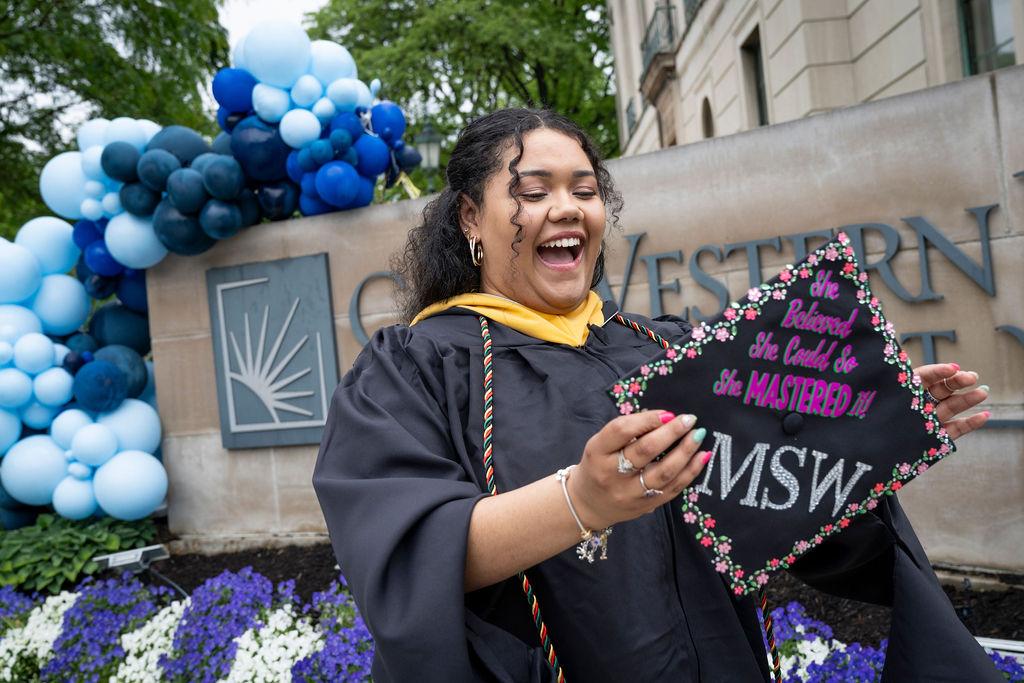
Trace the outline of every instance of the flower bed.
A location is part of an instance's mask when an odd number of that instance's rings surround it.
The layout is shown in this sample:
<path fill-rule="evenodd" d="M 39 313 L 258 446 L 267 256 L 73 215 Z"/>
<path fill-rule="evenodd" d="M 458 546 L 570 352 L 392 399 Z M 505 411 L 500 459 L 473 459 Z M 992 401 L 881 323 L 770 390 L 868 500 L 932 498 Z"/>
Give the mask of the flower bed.
<path fill-rule="evenodd" d="M 145 586 L 130 574 L 98 581 L 87 579 L 74 591 L 52 596 L 27 596 L 9 587 L 0 589 L 0 682 L 45 681 L 114 683 L 217 681 L 254 683 L 285 682 L 369 681 L 374 644 L 340 577 L 305 603 L 296 593 L 292 580 L 273 585 L 269 579 L 247 567 L 235 572 L 225 571 L 199 585 L 188 598 L 178 599 L 164 587 Z M 809 617 L 799 602 L 772 610 L 786 682 L 880 681 L 887 643 L 883 640 L 877 647 L 839 642 L 828 625 Z M 1024 681 L 1024 665 L 993 653 L 993 660 L 1009 681 Z"/>

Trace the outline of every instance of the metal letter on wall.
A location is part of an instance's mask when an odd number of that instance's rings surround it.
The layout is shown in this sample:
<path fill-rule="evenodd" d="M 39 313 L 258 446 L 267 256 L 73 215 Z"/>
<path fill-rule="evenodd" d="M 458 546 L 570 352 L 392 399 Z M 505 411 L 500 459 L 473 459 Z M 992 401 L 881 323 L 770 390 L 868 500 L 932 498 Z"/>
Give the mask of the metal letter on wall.
<path fill-rule="evenodd" d="M 212 269 L 206 272 L 223 447 L 231 449 L 319 443 L 332 394 L 338 382 L 338 372 L 327 254 L 315 255 Z"/>

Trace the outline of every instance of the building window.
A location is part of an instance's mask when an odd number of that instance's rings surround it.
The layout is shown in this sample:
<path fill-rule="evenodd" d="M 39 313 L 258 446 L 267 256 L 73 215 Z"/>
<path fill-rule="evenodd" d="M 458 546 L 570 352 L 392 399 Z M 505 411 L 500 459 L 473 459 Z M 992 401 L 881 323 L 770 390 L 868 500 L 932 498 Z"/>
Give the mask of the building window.
<path fill-rule="evenodd" d="M 960 0 L 958 5 L 959 9 L 964 70 L 966 76 L 992 71 L 1015 63 L 1012 11 L 1012 0 Z"/>
<path fill-rule="evenodd" d="M 759 29 L 755 27 L 741 47 L 741 54 L 744 83 L 748 102 L 751 109 L 751 126 L 763 126 L 768 124 L 768 116 L 764 75 L 759 34 Z"/>
<path fill-rule="evenodd" d="M 705 139 L 714 137 L 714 125 L 712 112 L 710 103 L 707 97 L 702 102 L 702 121 L 703 135 Z"/>

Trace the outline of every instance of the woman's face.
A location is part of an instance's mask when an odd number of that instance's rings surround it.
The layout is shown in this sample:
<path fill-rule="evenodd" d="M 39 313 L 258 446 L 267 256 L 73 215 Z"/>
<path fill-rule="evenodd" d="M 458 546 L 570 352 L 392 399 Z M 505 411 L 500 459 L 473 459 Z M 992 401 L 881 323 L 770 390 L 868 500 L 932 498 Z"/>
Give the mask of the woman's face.
<path fill-rule="evenodd" d="M 463 230 L 482 243 L 481 291 L 511 299 L 541 312 L 562 314 L 572 311 L 584 301 L 590 288 L 605 226 L 605 211 L 592 165 L 579 143 L 563 133 L 548 129 L 536 129 L 524 135 L 522 156 L 517 166 L 521 182 L 516 192 L 522 206 L 517 221 L 523 225 L 522 241 L 512 250 L 518 227 L 510 221 L 517 208 L 508 190 L 512 176 L 507 167 L 518 151 L 513 144 L 503 155 L 500 169 L 487 182 L 481 207 L 464 197 L 460 211 Z"/>

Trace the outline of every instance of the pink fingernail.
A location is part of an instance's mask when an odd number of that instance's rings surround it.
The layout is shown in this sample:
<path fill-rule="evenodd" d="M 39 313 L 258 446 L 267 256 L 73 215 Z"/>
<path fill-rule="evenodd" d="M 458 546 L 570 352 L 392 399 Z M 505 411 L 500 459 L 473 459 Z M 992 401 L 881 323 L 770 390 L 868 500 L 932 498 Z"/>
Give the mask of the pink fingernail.
<path fill-rule="evenodd" d="M 712 457 L 712 453 L 709 451 L 705 451 L 701 456 L 702 465 L 706 465 Z"/>
<path fill-rule="evenodd" d="M 660 420 L 662 424 L 666 424 L 674 419 L 675 417 L 674 413 L 667 411 L 662 411 L 660 416 Z"/>
<path fill-rule="evenodd" d="M 991 416 L 991 412 L 986 410 L 982 413 L 986 418 L 987 419 Z"/>
<path fill-rule="evenodd" d="M 960 366 L 956 363 L 950 363 L 950 365 L 954 367 L 955 372 L 959 372 L 960 370 Z"/>

